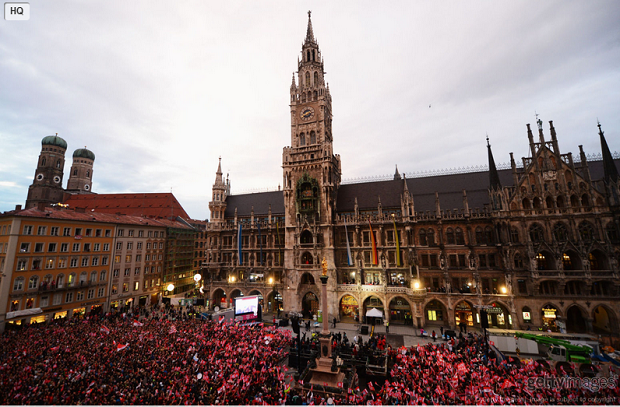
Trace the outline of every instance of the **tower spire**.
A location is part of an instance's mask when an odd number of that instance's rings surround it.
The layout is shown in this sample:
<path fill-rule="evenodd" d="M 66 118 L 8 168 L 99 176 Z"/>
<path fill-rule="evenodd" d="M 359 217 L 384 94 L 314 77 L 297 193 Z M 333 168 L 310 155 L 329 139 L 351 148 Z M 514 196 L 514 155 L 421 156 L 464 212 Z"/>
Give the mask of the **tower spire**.
<path fill-rule="evenodd" d="M 491 148 L 488 135 L 487 134 L 486 141 L 487 139 L 488 156 L 489 166 L 490 188 L 492 190 L 496 190 L 501 189 L 501 185 Z"/>
<path fill-rule="evenodd" d="M 396 166 L 394 177 L 394 180 L 401 180 L 401 177 L 398 170 L 397 165 Z"/>
<path fill-rule="evenodd" d="M 306 39 L 305 38 L 306 43 L 309 42 L 315 43 L 316 42 L 314 37 L 312 25 L 311 20 L 311 11 L 308 11 L 308 23 Z"/>
<path fill-rule="evenodd" d="M 604 132 L 602 131 L 600 122 L 598 122 L 599 133 L 601 145 L 603 161 L 604 173 L 604 178 L 607 183 L 611 181 L 617 182 L 619 178 L 619 174 L 614 162 L 613 157 L 609 149 L 608 145 L 604 136 Z"/>

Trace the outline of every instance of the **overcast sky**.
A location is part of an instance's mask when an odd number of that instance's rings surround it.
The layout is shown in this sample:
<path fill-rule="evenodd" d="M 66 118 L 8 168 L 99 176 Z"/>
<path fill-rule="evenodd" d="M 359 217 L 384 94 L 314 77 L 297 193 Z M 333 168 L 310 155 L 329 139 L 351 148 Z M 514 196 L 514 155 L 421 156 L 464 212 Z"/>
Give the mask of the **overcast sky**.
<path fill-rule="evenodd" d="M 220 155 L 224 173 L 229 172 L 233 193 L 276 189 L 282 181 L 282 148 L 290 144 L 289 88 L 307 28 L 308 12 L 311 8 L 313 28 L 322 53 L 333 102 L 334 152 L 341 155 L 343 179 L 393 174 L 396 163 L 401 173 L 488 164 L 485 137 L 489 134 L 496 163 L 508 162 L 511 151 L 517 159 L 528 155 L 526 123 L 535 124 L 537 111 L 548 136 L 548 121 L 553 119 L 562 152 L 577 154 L 580 143 L 587 153 L 600 153 L 596 122 L 600 119 L 612 152 L 620 150 L 620 7 L 617 1 L 284 1 L 52 1 L 32 0 L 30 21 L 0 21 L 0 212 L 25 202 L 28 186 L 32 183 L 43 137 L 56 133 L 68 142 L 64 181 L 66 187 L 73 150 L 86 146 L 95 153 L 93 192 L 173 192 L 193 219 L 209 218 L 208 203 Z"/>

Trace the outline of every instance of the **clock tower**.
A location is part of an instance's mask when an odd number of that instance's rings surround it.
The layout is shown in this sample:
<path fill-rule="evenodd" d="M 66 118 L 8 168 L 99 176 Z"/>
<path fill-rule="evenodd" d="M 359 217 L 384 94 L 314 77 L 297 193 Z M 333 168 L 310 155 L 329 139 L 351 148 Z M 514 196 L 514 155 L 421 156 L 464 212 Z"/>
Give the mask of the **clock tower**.
<path fill-rule="evenodd" d="M 325 81 L 324 64 L 318 44 L 314 36 L 311 19 L 308 11 L 308 23 L 306 36 L 302 46 L 301 57 L 298 61 L 297 79 L 294 73 L 290 90 L 291 144 L 283 149 L 283 175 L 286 236 L 285 274 L 294 273 L 298 279 L 304 273 L 311 273 L 316 281 L 319 281 L 321 260 L 325 258 L 330 269 L 334 268 L 334 252 L 333 223 L 337 191 L 341 180 L 341 163 L 339 155 L 333 154 L 332 117 L 332 101 L 329 88 Z"/>

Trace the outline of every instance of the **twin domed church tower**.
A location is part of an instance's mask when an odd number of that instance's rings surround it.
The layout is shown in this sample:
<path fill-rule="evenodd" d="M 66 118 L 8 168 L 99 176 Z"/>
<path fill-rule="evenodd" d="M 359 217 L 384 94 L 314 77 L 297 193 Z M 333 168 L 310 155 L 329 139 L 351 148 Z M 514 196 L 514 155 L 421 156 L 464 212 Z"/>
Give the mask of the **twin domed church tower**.
<path fill-rule="evenodd" d="M 92 183 L 93 167 L 95 156 L 93 152 L 85 148 L 75 150 L 73 154 L 73 161 L 66 190 L 62 187 L 65 161 L 65 155 L 67 148 L 67 142 L 56 134 L 42 139 L 42 148 L 39 158 L 33 182 L 29 188 L 26 203 L 26 208 L 36 207 L 40 204 L 54 204 L 63 202 L 66 193 L 73 194 L 80 194 L 91 193 Z"/>

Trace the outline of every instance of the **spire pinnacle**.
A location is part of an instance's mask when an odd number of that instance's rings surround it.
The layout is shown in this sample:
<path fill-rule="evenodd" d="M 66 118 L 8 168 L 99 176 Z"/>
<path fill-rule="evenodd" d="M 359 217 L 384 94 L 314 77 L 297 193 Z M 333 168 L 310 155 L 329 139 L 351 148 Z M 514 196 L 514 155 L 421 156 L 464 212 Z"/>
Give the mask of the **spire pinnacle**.
<path fill-rule="evenodd" d="M 490 185 L 490 189 L 494 190 L 501 189 L 501 185 L 499 177 L 492 153 L 488 135 L 486 136 L 488 152 L 489 169 Z"/>
<path fill-rule="evenodd" d="M 311 11 L 308 11 L 308 23 L 306 39 L 306 43 L 309 42 L 310 42 L 314 43 L 315 41 L 311 20 Z"/>
<path fill-rule="evenodd" d="M 396 168 L 394 176 L 394 180 L 401 180 L 401 177 L 398 170 L 397 166 L 396 164 Z"/>
<path fill-rule="evenodd" d="M 604 178 L 606 182 L 612 181 L 617 182 L 619 178 L 619 174 L 614 162 L 613 157 L 610 151 L 603 132 L 601 128 L 601 124 L 597 119 L 602 152 L 604 172 Z"/>

